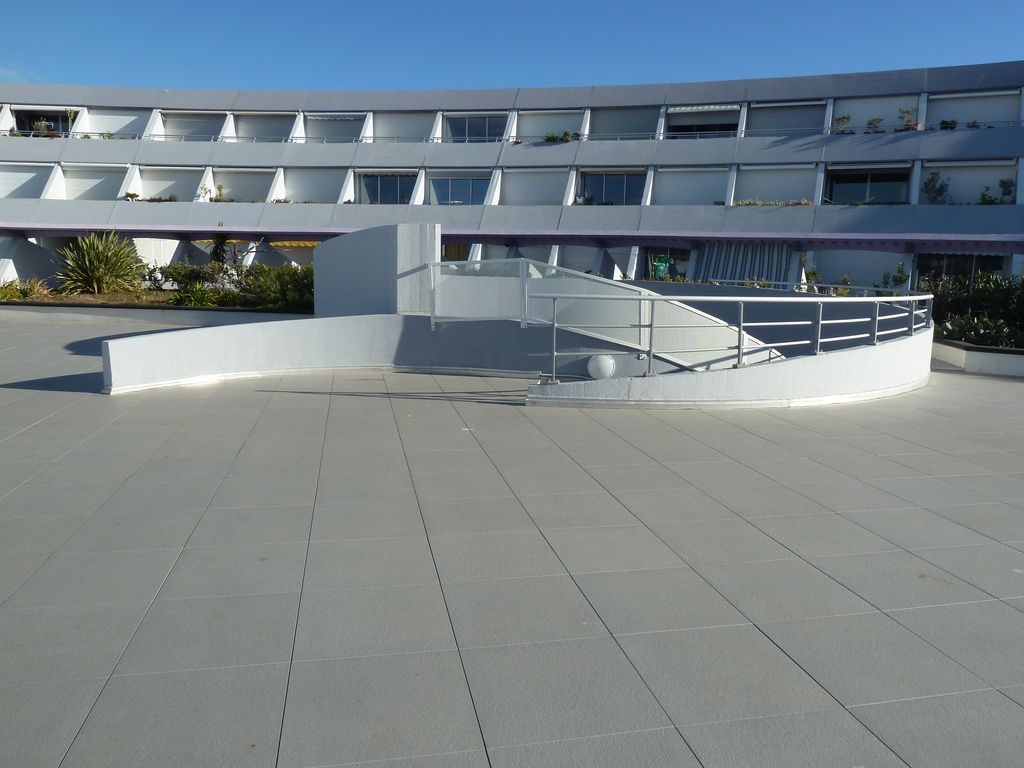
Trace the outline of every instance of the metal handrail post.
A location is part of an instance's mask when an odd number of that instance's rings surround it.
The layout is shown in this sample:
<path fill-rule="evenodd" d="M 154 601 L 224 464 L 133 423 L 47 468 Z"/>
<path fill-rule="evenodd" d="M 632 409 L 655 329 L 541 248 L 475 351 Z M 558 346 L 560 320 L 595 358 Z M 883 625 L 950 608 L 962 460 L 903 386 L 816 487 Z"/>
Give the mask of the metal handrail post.
<path fill-rule="evenodd" d="M 557 350 L 557 297 L 552 297 L 552 339 L 551 362 L 551 378 L 550 383 L 558 383 L 556 366 Z"/>
<path fill-rule="evenodd" d="M 526 263 L 525 259 L 520 259 L 519 264 L 519 274 L 521 286 L 521 312 L 520 327 L 524 330 L 527 326 L 528 303 L 526 271 Z"/>
<path fill-rule="evenodd" d="M 436 279 L 434 262 L 429 262 L 428 265 L 430 292 L 430 323 L 432 332 L 436 329 Z"/>
<path fill-rule="evenodd" d="M 646 376 L 652 376 L 653 374 L 654 338 L 654 321 L 656 301 L 650 301 L 649 322 L 649 332 L 647 358 L 647 369 Z"/>
<path fill-rule="evenodd" d="M 916 316 L 915 312 L 916 300 L 908 299 L 907 307 L 908 315 L 908 327 L 907 329 L 909 337 L 914 335 L 914 328 Z"/>
<path fill-rule="evenodd" d="M 820 354 L 821 348 L 822 324 L 823 314 L 823 302 L 818 301 L 817 303 L 814 344 L 814 355 Z"/>
<path fill-rule="evenodd" d="M 932 323 L 933 300 L 925 300 L 925 327 L 930 327 Z"/>
<path fill-rule="evenodd" d="M 737 367 L 742 367 L 744 364 L 744 333 L 743 329 L 744 321 L 744 304 L 741 300 L 738 304 L 737 341 Z"/>
<path fill-rule="evenodd" d="M 873 306 L 874 307 L 872 321 L 871 345 L 877 345 L 878 341 L 879 318 L 880 314 L 880 302 L 875 302 Z"/>

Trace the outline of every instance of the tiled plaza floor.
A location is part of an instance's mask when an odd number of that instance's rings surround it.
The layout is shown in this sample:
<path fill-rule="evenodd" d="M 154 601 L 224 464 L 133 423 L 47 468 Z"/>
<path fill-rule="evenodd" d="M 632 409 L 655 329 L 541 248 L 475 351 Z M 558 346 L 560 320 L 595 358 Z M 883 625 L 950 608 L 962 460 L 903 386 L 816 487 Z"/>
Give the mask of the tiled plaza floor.
<path fill-rule="evenodd" d="M 373 765 L 379 768 L 603 768 L 1008 767 L 1024 759 L 1024 383 L 942 372 L 921 392 L 844 407 L 706 412 L 525 408 L 524 381 L 402 374 L 335 374 L 277 377 L 113 397 L 99 395 L 99 337 L 144 330 L 139 323 L 2 321 L 0 343 L 0 765 L 80 768 Z"/>

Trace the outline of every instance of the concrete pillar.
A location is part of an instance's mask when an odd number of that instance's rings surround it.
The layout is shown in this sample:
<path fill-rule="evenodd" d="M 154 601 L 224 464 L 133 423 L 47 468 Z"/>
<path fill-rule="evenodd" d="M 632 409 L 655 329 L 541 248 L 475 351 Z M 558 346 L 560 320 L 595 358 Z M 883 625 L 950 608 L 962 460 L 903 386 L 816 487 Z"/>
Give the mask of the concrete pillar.
<path fill-rule="evenodd" d="M 823 133 L 827 135 L 831 133 L 834 113 L 834 98 L 827 98 L 826 104 L 823 129 Z"/>
<path fill-rule="evenodd" d="M 735 194 L 738 169 L 738 165 L 733 164 L 729 166 L 726 189 L 725 204 L 727 206 L 732 206 L 735 201 Z"/>
<path fill-rule="evenodd" d="M 744 137 L 746 133 L 749 103 L 747 102 L 742 102 L 740 106 L 740 110 L 737 133 L 738 137 Z"/>
<path fill-rule="evenodd" d="M 913 162 L 909 184 L 909 203 L 913 205 L 919 204 L 922 170 L 922 161 L 919 159 Z"/>
<path fill-rule="evenodd" d="M 667 116 L 667 106 L 662 106 L 659 113 L 656 131 L 656 139 L 660 140 L 664 139 Z"/>
<path fill-rule="evenodd" d="M 648 206 L 652 204 L 653 194 L 653 188 L 655 180 L 655 166 L 648 167 L 645 179 L 645 184 L 642 196 L 641 205 Z"/>
<path fill-rule="evenodd" d="M 1012 254 L 1010 260 L 1010 275 L 1024 276 L 1024 254 Z"/>
<path fill-rule="evenodd" d="M 821 205 L 824 197 L 824 192 L 826 176 L 826 163 L 823 162 L 816 165 L 816 177 L 815 182 L 814 197 L 812 201 L 814 205 Z"/>
<path fill-rule="evenodd" d="M 927 123 L 928 93 L 920 93 L 918 99 L 918 109 L 917 113 L 918 129 L 923 130 Z"/>

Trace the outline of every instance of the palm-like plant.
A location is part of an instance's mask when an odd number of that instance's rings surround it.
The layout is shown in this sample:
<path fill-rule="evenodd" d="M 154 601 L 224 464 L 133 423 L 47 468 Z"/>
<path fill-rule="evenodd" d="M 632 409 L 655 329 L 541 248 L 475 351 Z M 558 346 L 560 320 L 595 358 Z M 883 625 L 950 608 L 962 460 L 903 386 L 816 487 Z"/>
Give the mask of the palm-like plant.
<path fill-rule="evenodd" d="M 59 270 L 56 276 L 61 283 L 60 291 L 64 293 L 81 293 L 102 294 L 132 290 L 137 287 L 142 276 L 143 266 L 139 259 L 133 243 L 120 237 L 114 231 L 101 234 L 91 233 L 58 250 Z"/>

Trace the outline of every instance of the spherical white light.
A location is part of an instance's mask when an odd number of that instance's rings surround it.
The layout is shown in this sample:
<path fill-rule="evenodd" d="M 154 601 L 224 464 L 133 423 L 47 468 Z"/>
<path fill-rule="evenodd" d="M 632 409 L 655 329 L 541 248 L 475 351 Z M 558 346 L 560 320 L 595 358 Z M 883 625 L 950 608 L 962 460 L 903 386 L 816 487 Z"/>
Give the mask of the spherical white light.
<path fill-rule="evenodd" d="M 587 363 L 587 370 L 589 375 L 595 380 L 606 379 L 610 377 L 615 373 L 616 365 L 613 357 L 606 354 L 598 354 L 590 357 Z"/>

